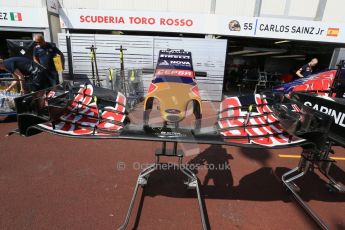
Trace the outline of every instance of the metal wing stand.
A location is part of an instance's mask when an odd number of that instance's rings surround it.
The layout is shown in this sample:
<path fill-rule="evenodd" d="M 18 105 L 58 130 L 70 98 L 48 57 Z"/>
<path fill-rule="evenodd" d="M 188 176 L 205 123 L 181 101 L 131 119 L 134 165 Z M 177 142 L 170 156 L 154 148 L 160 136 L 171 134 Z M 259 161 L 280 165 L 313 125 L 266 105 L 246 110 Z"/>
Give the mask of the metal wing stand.
<path fill-rule="evenodd" d="M 273 107 L 274 112 L 279 119 L 282 126 L 290 133 L 307 140 L 306 144 L 301 145 L 302 149 L 301 158 L 298 166 L 282 175 L 282 180 L 288 191 L 291 192 L 294 198 L 321 229 L 328 229 L 328 226 L 323 221 L 303 200 L 298 193 L 301 189 L 294 182 L 316 168 L 329 180 L 328 186 L 333 189 L 341 192 L 345 191 L 343 187 L 334 180 L 329 174 L 330 168 L 334 162 L 329 156 L 332 151 L 331 147 L 333 143 L 329 141 L 330 128 L 333 119 L 329 116 L 306 106 L 301 106 L 301 110 L 300 114 L 288 110 L 281 105 L 278 105 Z"/>
<path fill-rule="evenodd" d="M 206 224 L 206 220 L 205 216 L 203 203 L 200 191 L 198 178 L 188 167 L 188 166 L 183 164 L 183 160 L 184 154 L 182 150 L 177 150 L 178 138 L 173 143 L 173 149 L 167 149 L 167 142 L 162 140 L 162 148 L 156 150 L 155 155 L 155 162 L 144 169 L 140 172 L 133 193 L 125 219 L 122 225 L 117 230 L 123 230 L 127 228 L 131 215 L 136 198 L 138 192 L 139 186 L 143 188 L 143 192 L 147 186 L 149 177 L 153 172 L 163 168 L 163 165 L 168 163 L 160 162 L 160 156 L 171 157 L 178 157 L 178 164 L 169 165 L 169 168 L 171 165 L 173 169 L 178 169 L 189 179 L 184 183 L 187 185 L 187 189 L 195 189 L 197 194 L 198 204 L 202 227 L 204 230 L 208 229 L 208 225 Z M 170 124 L 164 122 L 164 125 L 162 129 L 163 133 L 173 136 L 178 136 L 173 132 L 178 129 L 178 123 Z M 148 126 L 147 129 L 151 129 Z M 170 126 L 173 125 L 173 127 Z"/>
<path fill-rule="evenodd" d="M 123 92 L 127 99 L 128 95 L 128 83 L 126 82 L 125 75 L 124 65 L 123 52 L 124 50 L 128 50 L 127 49 L 123 49 L 122 44 L 119 49 L 114 49 L 120 51 L 119 55 L 120 53 L 120 87 L 119 91 Z"/>
<path fill-rule="evenodd" d="M 124 55 L 123 51 L 127 50 L 122 47 L 122 44 L 119 49 L 114 49 L 120 51 L 119 55 L 120 61 L 120 75 L 118 91 L 123 92 L 127 99 L 127 103 L 126 105 L 128 109 L 129 110 L 133 109 L 135 105 L 139 102 L 141 97 L 138 94 L 135 87 L 134 88 L 134 83 L 136 79 L 138 77 L 135 70 L 134 69 L 130 70 L 128 76 L 126 77 L 124 65 Z"/>
<path fill-rule="evenodd" d="M 93 45 L 90 47 L 85 48 L 90 50 L 90 58 L 92 70 L 92 76 L 93 84 L 98 87 L 100 87 L 100 81 L 97 62 L 96 56 L 96 52 L 95 51 L 97 48 Z"/>
<path fill-rule="evenodd" d="M 198 179 L 196 176 L 189 168 L 182 164 L 182 160 L 184 155 L 182 151 L 177 150 L 177 142 L 174 142 L 174 146 L 173 149 L 167 150 L 166 147 L 166 142 L 163 142 L 162 150 L 157 150 L 155 154 L 156 158 L 156 162 L 152 164 L 146 168 L 142 170 L 139 174 L 135 188 L 132 197 L 125 219 L 124 223 L 117 229 L 121 230 L 126 229 L 128 225 L 131 215 L 136 198 L 139 187 L 140 185 L 144 190 L 147 185 L 149 177 L 153 172 L 161 168 L 164 163 L 160 162 L 160 156 L 178 157 L 178 163 L 172 167 L 179 169 L 186 177 L 187 175 L 188 181 L 184 183 L 186 184 L 188 189 L 195 189 L 197 194 L 200 216 L 202 224 L 202 229 L 208 229 L 206 223 L 205 214 L 204 214 L 202 198 L 201 197 Z"/>

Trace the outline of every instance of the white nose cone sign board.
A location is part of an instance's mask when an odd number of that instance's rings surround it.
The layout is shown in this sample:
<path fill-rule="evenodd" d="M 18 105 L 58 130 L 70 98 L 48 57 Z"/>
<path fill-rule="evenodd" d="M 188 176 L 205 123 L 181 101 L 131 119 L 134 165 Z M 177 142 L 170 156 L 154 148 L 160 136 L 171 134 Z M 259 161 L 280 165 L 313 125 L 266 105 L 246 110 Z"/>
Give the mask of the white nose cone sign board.
<path fill-rule="evenodd" d="M 161 12 L 127 11 L 105 10 L 71 9 L 61 9 L 60 14 L 61 24 L 62 28 L 79 29 L 114 30 L 148 31 L 167 32 L 189 33 L 223 35 L 255 37 L 300 40 L 328 42 L 345 43 L 345 25 L 343 24 L 301 20 L 297 20 L 274 18 L 248 17 L 235 17 L 211 14 L 192 14 Z"/>

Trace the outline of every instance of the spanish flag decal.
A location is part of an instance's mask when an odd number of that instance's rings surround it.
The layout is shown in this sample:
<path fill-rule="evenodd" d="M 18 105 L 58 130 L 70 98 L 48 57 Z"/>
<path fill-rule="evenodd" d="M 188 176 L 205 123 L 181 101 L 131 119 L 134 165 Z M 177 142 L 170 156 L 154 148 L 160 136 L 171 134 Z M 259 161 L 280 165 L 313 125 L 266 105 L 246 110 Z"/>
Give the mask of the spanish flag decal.
<path fill-rule="evenodd" d="M 337 37 L 339 33 L 339 28 L 328 28 L 327 35 L 328 36 L 330 36 Z"/>
<path fill-rule="evenodd" d="M 10 12 L 10 17 L 11 21 L 22 21 L 22 17 L 21 13 L 17 12 Z"/>

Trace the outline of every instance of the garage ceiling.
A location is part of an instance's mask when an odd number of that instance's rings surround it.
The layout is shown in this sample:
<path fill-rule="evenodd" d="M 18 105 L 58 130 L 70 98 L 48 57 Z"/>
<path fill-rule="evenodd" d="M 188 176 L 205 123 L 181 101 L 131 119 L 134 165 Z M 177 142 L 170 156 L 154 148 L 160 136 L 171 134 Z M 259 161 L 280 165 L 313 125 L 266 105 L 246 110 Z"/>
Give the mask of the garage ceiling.
<path fill-rule="evenodd" d="M 326 43 L 306 41 L 289 41 L 281 39 L 280 40 L 274 39 L 249 38 L 249 37 L 220 37 L 221 39 L 228 38 L 228 53 L 240 52 L 245 50 L 249 47 L 258 47 L 263 50 L 260 52 L 267 52 L 267 49 L 282 50 L 287 50 L 284 54 L 289 55 L 332 55 L 334 48 L 345 47 L 345 44 L 331 43 Z M 249 53 L 243 54 L 241 56 L 249 55 Z M 272 51 L 272 56 L 275 55 Z"/>

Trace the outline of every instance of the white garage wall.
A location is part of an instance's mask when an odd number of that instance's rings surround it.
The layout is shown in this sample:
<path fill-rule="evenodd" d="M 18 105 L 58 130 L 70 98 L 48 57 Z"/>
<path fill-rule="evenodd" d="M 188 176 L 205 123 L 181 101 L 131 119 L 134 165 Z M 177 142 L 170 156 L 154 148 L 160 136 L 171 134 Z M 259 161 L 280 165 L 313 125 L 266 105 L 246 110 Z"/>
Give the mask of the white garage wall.
<path fill-rule="evenodd" d="M 322 22 L 323 21 L 336 22 L 345 23 L 344 8 L 345 10 L 345 1 L 343 0 L 327 0 L 327 2 L 324 13 Z"/>
<path fill-rule="evenodd" d="M 279 16 L 284 15 L 285 6 L 287 1 L 288 0 L 262 0 L 260 15 L 262 16 L 265 15 L 275 15 Z"/>
<path fill-rule="evenodd" d="M 211 9 L 211 4 L 212 0 L 167 0 L 168 11 L 173 12 L 181 12 L 200 13 L 209 13 Z"/>
<path fill-rule="evenodd" d="M 44 1 L 40 0 L 0 0 L 0 6 L 7 7 L 21 7 L 40 8 L 44 6 L 45 6 Z"/>
<path fill-rule="evenodd" d="M 272 16 L 280 16 L 285 18 L 302 19 L 308 18 L 313 21 L 317 13 L 317 8 L 320 2 L 326 3 L 321 5 L 321 12 L 324 9 L 323 17 L 317 20 L 328 22 L 336 22 L 345 23 L 345 18 L 343 13 L 345 5 L 345 0 L 257 0 L 58 0 L 62 8 L 114 10 L 145 11 L 176 12 L 206 14 L 214 13 L 222 15 L 241 16 L 250 17 L 256 15 L 256 10 L 259 9 L 259 15 L 267 17 Z M 9 7 L 20 7 L 39 8 L 46 7 L 45 0 L 0 0 L 0 6 Z"/>
<path fill-rule="evenodd" d="M 303 0 L 303 4 L 302 5 L 300 0 L 290 0 L 290 4 L 288 14 L 289 16 L 300 17 L 308 17 L 313 18 L 316 16 L 319 0 Z"/>
<path fill-rule="evenodd" d="M 209 13 L 211 8 L 211 0 L 110 0 L 97 0 L 99 1 L 91 0 L 60 0 L 61 8 L 80 8 L 93 9 L 126 10 L 151 11 L 158 11 L 179 12 L 202 13 Z"/>
<path fill-rule="evenodd" d="M 255 15 L 255 10 L 259 8 L 259 15 L 266 17 L 279 17 L 299 19 L 308 19 L 313 20 L 317 13 L 317 9 L 319 2 L 325 0 L 240 0 L 157 0 L 80 0 L 59 0 L 62 7 L 66 8 L 97 9 L 147 11 L 158 11 L 192 13 L 213 13 L 222 15 L 241 16 L 250 17 Z M 340 22 L 345 23 L 345 18 L 343 15 L 343 9 L 345 6 L 345 0 L 327 0 L 322 20 L 326 22 Z M 5 2 L 4 0 L 0 0 L 0 2 Z M 9 3 L 13 1 L 5 1 Z"/>
<path fill-rule="evenodd" d="M 216 0 L 215 14 L 225 15 L 242 16 L 250 17 L 254 16 L 255 6 L 257 0 L 240 0 L 242 1 L 236 0 Z"/>
<path fill-rule="evenodd" d="M 274 17 L 292 18 L 296 19 L 313 20 L 316 16 L 320 0 L 302 0 L 304 1 L 296 0 L 261 0 L 261 5 L 260 16 L 267 17 L 273 16 Z"/>
<path fill-rule="evenodd" d="M 126 69 L 155 69 L 157 58 L 159 50 L 168 48 L 175 49 L 184 49 L 192 52 L 193 63 L 195 71 L 200 71 L 207 72 L 207 77 L 196 77 L 203 100 L 207 100 L 220 101 L 222 96 L 222 90 L 226 52 L 227 40 L 217 39 L 205 39 L 189 38 L 167 37 L 139 36 L 135 36 L 80 34 L 71 34 L 72 50 L 74 72 L 80 74 L 86 74 L 90 77 L 92 76 L 89 52 L 86 48 L 94 44 L 97 48 L 97 60 L 100 78 L 105 80 L 107 76 L 107 68 L 120 69 L 119 56 L 119 51 L 115 50 L 121 46 L 127 49 L 124 53 L 124 61 Z M 59 47 L 67 59 L 66 34 L 59 34 Z M 152 79 L 152 74 L 143 77 L 143 81 L 146 93 L 148 86 Z"/>

